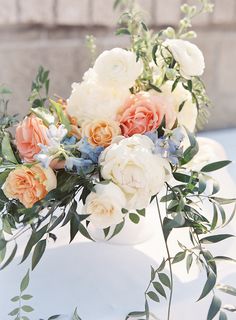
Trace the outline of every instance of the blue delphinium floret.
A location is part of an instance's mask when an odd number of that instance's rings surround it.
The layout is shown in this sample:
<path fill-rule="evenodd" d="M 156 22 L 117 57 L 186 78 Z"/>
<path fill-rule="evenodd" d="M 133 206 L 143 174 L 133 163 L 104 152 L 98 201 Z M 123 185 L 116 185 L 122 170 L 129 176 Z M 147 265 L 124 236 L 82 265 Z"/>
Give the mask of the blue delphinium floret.
<path fill-rule="evenodd" d="M 167 131 L 164 136 L 163 136 L 159 138 L 157 132 L 148 132 L 144 135 L 146 135 L 152 140 L 154 144 L 154 148 L 153 152 L 156 154 L 159 154 L 164 158 L 168 159 L 170 163 L 174 165 L 178 165 L 179 161 L 179 158 L 181 158 L 183 153 L 183 147 L 181 146 L 184 136 L 180 127 L 177 128 L 171 131 Z"/>

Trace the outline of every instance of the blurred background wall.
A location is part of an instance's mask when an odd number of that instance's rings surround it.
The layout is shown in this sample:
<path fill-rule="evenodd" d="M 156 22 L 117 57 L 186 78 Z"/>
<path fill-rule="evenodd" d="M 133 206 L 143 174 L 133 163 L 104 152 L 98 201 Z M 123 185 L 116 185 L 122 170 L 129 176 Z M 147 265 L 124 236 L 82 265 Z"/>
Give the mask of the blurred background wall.
<path fill-rule="evenodd" d="M 35 75 L 39 65 L 42 65 L 50 70 L 51 84 L 51 94 L 55 93 L 66 98 L 69 94 L 71 83 L 75 81 L 79 82 L 83 73 L 90 65 L 89 53 L 85 44 L 85 34 L 93 34 L 97 39 L 98 53 L 102 50 L 116 46 L 125 46 L 128 42 L 126 38 L 114 36 L 115 24 L 119 14 L 113 11 L 113 0 L 0 0 L 0 82 L 10 87 L 14 91 L 10 105 L 10 111 L 21 113 L 28 111 L 27 98 L 30 92 L 31 82 Z M 204 15 L 196 19 L 194 27 L 198 34 L 196 41 L 204 53 L 206 62 L 205 79 L 208 91 L 215 107 L 207 129 L 236 127 L 236 83 L 235 79 L 236 71 L 236 0 L 215 0 L 215 12 L 210 15 Z M 168 25 L 175 26 L 180 18 L 180 4 L 187 1 L 175 0 L 137 0 L 147 12 L 149 25 L 157 29 Z"/>

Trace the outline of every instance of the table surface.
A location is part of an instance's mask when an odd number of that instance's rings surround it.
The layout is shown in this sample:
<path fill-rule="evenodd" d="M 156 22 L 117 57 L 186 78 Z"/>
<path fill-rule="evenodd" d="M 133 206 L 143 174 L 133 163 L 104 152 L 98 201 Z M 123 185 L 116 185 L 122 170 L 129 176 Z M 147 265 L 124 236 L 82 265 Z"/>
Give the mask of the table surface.
<path fill-rule="evenodd" d="M 124 320 L 126 314 L 136 309 L 143 310 L 143 292 L 150 278 L 150 265 L 156 265 L 164 254 L 164 246 L 160 239 L 159 229 L 157 229 L 155 237 L 144 243 L 133 246 L 119 246 L 100 243 L 94 244 L 78 237 L 73 245 L 68 246 L 68 235 L 66 230 L 61 229 L 58 241 L 50 246 L 43 259 L 31 275 L 31 282 L 27 293 L 34 295 L 31 305 L 36 309 L 29 318 L 33 320 L 46 319 L 50 316 L 57 313 L 70 314 L 74 307 L 78 305 L 78 310 L 83 320 Z M 175 288 L 174 295 L 174 305 L 171 320 L 189 320 L 191 314 L 191 320 L 205 320 L 211 297 L 203 301 L 196 303 L 205 281 L 205 275 L 200 276 L 195 268 L 188 276 L 185 271 L 185 266 L 180 263 L 174 267 Z M 29 265 L 29 261 L 22 265 L 14 263 L 0 273 L 0 320 L 7 320 L 12 318 L 6 314 L 16 306 L 9 300 L 18 293 L 19 284 Z M 227 131 L 203 133 L 202 136 L 213 138 L 223 144 L 229 158 L 236 160 L 236 129 Z M 236 286 L 236 279 L 235 264 L 222 264 L 219 268 L 219 281 Z M 235 163 L 230 166 L 230 175 L 223 172 L 217 178 L 227 180 L 224 192 L 230 197 L 236 196 L 236 187 L 231 178 L 232 176 L 236 182 L 236 169 Z M 236 240 L 226 240 L 211 249 L 218 255 L 228 255 L 235 258 Z M 160 304 L 151 306 L 161 320 L 166 319 L 166 302 L 163 298 Z M 224 302 L 228 304 L 236 304 L 236 297 L 220 294 Z M 185 243 L 187 236 L 181 228 L 176 238 Z M 236 227 L 233 223 L 225 232 L 236 234 Z M 170 238 L 171 249 L 177 246 Z M 229 320 L 235 319 L 235 315 L 229 314 Z M 22 240 L 22 247 L 27 238 Z"/>

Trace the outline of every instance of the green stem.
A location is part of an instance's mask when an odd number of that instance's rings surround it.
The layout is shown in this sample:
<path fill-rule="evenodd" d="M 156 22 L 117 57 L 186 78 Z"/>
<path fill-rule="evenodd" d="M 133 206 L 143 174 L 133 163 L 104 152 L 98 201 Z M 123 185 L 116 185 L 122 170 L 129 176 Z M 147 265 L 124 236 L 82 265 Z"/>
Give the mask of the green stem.
<path fill-rule="evenodd" d="M 161 225 L 164 239 L 165 243 L 166 250 L 168 258 L 167 260 L 168 260 L 170 275 L 170 293 L 168 305 L 168 309 L 167 320 L 170 320 L 171 311 L 171 307 L 173 294 L 173 274 L 171 261 L 171 257 L 167 241 L 165 238 L 163 230 L 163 223 L 160 210 L 159 203 L 156 195 L 156 201 L 159 218 Z"/>

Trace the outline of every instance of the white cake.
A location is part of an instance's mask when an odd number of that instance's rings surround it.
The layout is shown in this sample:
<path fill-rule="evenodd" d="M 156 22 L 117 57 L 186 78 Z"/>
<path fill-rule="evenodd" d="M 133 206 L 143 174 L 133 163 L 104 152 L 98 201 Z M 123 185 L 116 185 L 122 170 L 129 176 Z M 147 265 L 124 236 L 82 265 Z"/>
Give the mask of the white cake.
<path fill-rule="evenodd" d="M 69 246 L 69 233 L 66 227 L 57 231 L 58 239 L 56 243 L 50 243 L 49 247 L 40 263 L 31 275 L 30 285 L 27 291 L 34 296 L 31 304 L 35 310 L 30 316 L 31 320 L 47 319 L 54 314 L 61 314 L 65 316 L 60 319 L 70 319 L 70 315 L 77 305 L 80 317 L 84 320 L 124 320 L 127 314 L 132 311 L 142 311 L 144 307 L 144 292 L 150 280 L 150 266 L 156 267 L 166 254 L 159 222 L 154 205 L 148 209 L 148 216 L 139 226 L 128 222 L 123 231 L 110 242 L 99 242 L 93 243 L 79 235 Z M 189 275 L 185 272 L 185 266 L 182 262 L 174 266 L 174 295 L 171 320 L 205 320 L 211 297 L 206 298 L 199 302 L 195 302 L 200 295 L 205 279 L 205 272 L 199 273 L 197 267 L 193 268 Z M 30 261 L 26 261 L 23 265 L 17 265 L 27 240 L 27 234 L 21 240 L 21 249 L 17 261 L 0 273 L 0 320 L 10 319 L 9 312 L 15 307 L 9 299 L 18 294 L 19 284 L 27 269 Z M 201 146 L 198 160 L 196 165 L 201 161 L 203 165 L 207 162 L 226 158 L 222 147 L 213 141 L 202 137 L 199 141 Z M 224 168 L 214 174 L 215 178 L 220 181 L 222 189 L 221 196 L 230 197 L 236 197 L 236 187 L 228 173 Z M 219 282 L 235 285 L 236 281 L 235 265 L 222 263 L 219 267 Z M 211 247 L 211 251 L 220 255 L 235 257 L 235 250 L 236 240 L 231 239 Z M 187 230 L 180 229 L 172 234 L 169 241 L 172 257 L 178 250 L 177 240 L 185 244 L 189 243 Z M 161 303 L 150 303 L 152 313 L 159 319 L 166 319 L 167 301 L 162 298 Z M 235 304 L 235 298 L 222 294 L 221 296 L 224 303 Z M 224 233 L 236 233 L 236 227 L 233 223 L 224 229 Z M 226 211 L 229 216 L 232 206 L 228 205 Z M 228 318 L 233 320 L 235 316 L 231 314 Z M 206 215 L 211 213 L 207 207 L 206 208 Z M 94 236 L 100 237 L 94 230 Z M 185 283 L 181 282 L 184 277 Z"/>

